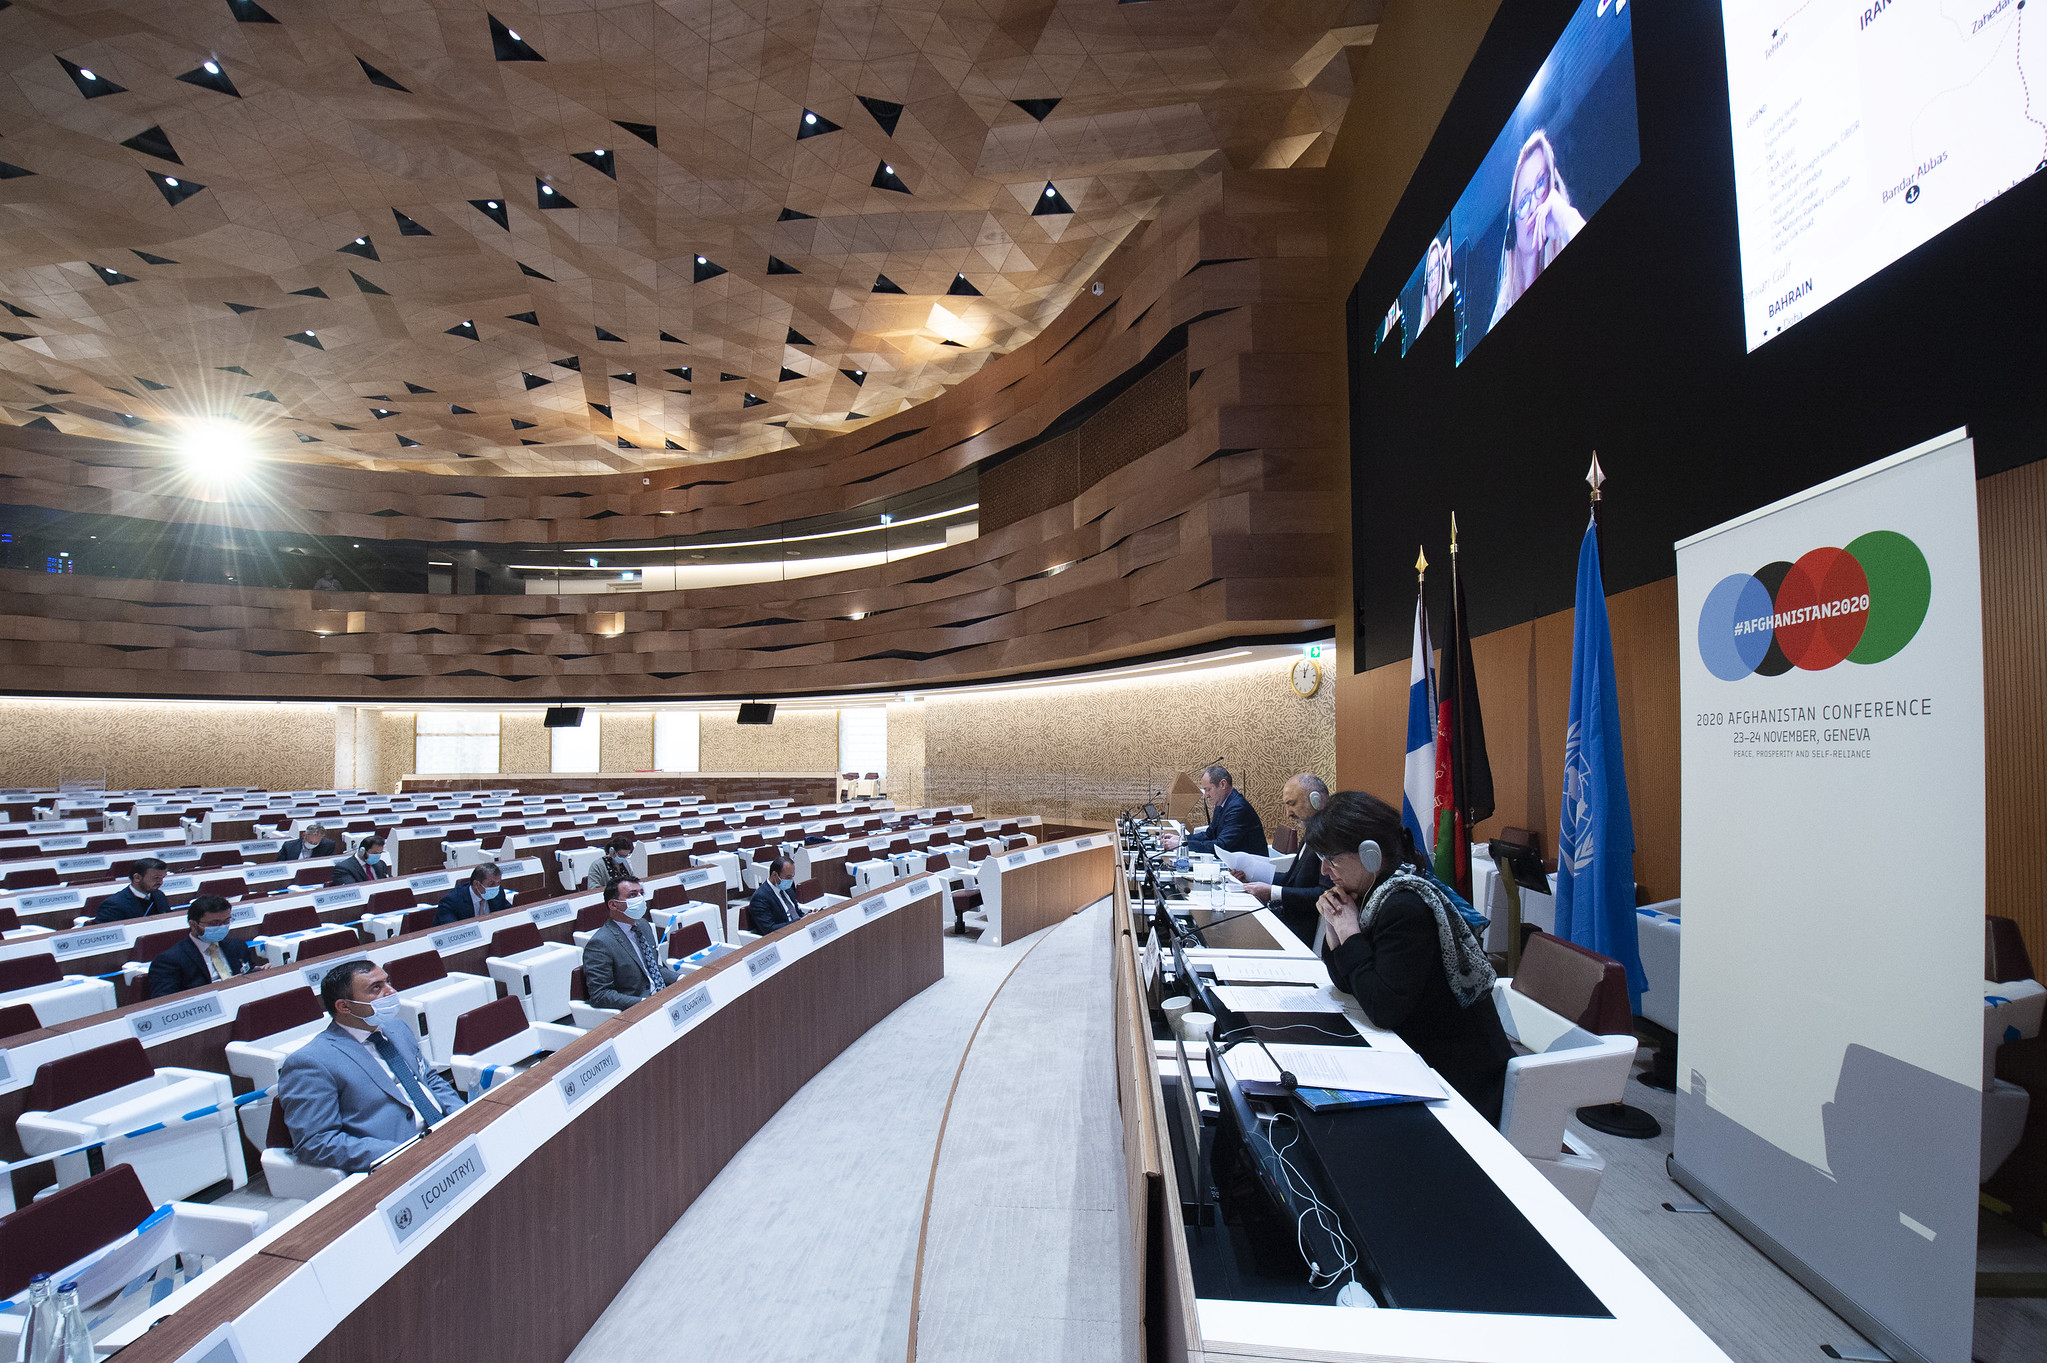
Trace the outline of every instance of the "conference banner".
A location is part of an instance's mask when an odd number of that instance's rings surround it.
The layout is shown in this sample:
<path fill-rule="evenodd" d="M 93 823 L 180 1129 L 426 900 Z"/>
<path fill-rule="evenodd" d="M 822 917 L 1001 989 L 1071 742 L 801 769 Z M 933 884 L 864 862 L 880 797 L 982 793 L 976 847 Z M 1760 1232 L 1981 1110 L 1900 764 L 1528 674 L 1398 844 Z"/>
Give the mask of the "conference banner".
<path fill-rule="evenodd" d="M 1895 1358 L 1968 1363 L 1972 1333 L 1981 1105 L 1985 791 L 1982 629 L 1973 443 L 1959 430 L 1678 543 L 1682 749 L 1682 1001 L 1674 1175 Z"/>

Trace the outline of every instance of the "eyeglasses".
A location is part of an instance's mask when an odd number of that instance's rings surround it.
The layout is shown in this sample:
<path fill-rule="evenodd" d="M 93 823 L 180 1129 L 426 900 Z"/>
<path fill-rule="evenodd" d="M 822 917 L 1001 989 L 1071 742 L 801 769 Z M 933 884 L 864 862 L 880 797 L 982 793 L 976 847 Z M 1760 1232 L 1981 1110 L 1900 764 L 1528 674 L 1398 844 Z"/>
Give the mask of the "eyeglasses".
<path fill-rule="evenodd" d="M 1517 220 L 1527 220 L 1550 195 L 1552 181 L 1550 172 L 1545 170 L 1535 186 L 1526 194 L 1516 200 L 1513 207 L 1514 215 Z"/>

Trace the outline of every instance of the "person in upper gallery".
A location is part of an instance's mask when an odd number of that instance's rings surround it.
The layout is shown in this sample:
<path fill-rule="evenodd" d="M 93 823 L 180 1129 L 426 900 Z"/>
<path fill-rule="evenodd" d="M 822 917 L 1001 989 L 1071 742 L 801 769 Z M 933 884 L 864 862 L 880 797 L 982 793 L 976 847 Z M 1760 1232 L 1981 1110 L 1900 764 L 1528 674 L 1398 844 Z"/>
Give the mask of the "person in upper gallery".
<path fill-rule="evenodd" d="M 582 951 L 586 1001 L 593 1007 L 624 1010 L 678 979 L 678 970 L 662 959 L 654 935 L 644 922 L 647 909 L 640 880 L 631 875 L 614 882 L 604 890 L 607 922 L 591 933 Z"/>
<path fill-rule="evenodd" d="M 298 837 L 285 841 L 278 854 L 277 861 L 287 861 L 339 855 L 342 850 L 339 841 L 329 835 L 322 824 L 311 822 L 302 828 Z"/>
<path fill-rule="evenodd" d="M 323 977 L 319 993 L 331 1023 L 283 1061 L 277 1093 L 299 1162 L 349 1172 L 367 1171 L 374 1162 L 465 1104 L 449 1082 L 427 1064 L 409 1027 L 400 1020 L 399 998 L 385 971 L 365 958 L 338 964 Z"/>
<path fill-rule="evenodd" d="M 1186 836 L 1185 845 L 1189 851 L 1207 853 L 1220 849 L 1266 855 L 1268 848 L 1261 821 L 1247 799 L 1237 790 L 1227 769 L 1219 765 L 1205 768 L 1199 776 L 1199 785 L 1205 802 L 1212 812 L 1206 828 Z M 1161 841 L 1168 850 L 1181 846 L 1181 840 L 1177 834 L 1167 833 Z"/>
<path fill-rule="evenodd" d="M 1298 849 L 1289 868 L 1274 882 L 1249 881 L 1246 877 L 1245 891 L 1258 901 L 1273 907 L 1281 921 L 1305 943 L 1312 943 L 1321 920 L 1315 905 L 1323 892 L 1331 887 L 1332 882 L 1322 869 L 1321 859 L 1303 843 Z M 1326 784 L 1314 774 L 1303 773 L 1290 778 L 1283 787 L 1283 806 L 1289 823 L 1299 828 L 1325 807 L 1330 796 Z"/>
<path fill-rule="evenodd" d="M 621 831 L 611 835 L 606 844 L 604 854 L 592 863 L 584 879 L 584 889 L 603 889 L 616 880 L 634 875 L 629 859 L 636 845 L 635 835 L 629 831 Z"/>
<path fill-rule="evenodd" d="M 337 592 L 342 590 L 342 585 L 331 567 L 324 570 L 314 583 L 314 590 L 329 592 Z"/>
<path fill-rule="evenodd" d="M 1583 229 L 1586 219 L 1571 205 L 1552 146 L 1544 130 L 1538 129 L 1529 137 L 1518 155 L 1508 203 L 1508 228 L 1502 242 L 1496 303 L 1487 329 L 1497 324 L 1552 260 Z"/>
<path fill-rule="evenodd" d="M 1325 926 L 1325 957 L 1334 985 L 1354 996 L 1374 1025 L 1391 1030 L 1490 1121 L 1500 1120 L 1507 1061 L 1514 1055 L 1491 997 L 1495 974 L 1478 940 L 1437 883 L 1416 870 L 1422 861 L 1396 810 L 1367 793 L 1348 791 L 1335 794 L 1306 824 L 1305 844 L 1316 852 L 1333 884 L 1316 905 Z"/>
<path fill-rule="evenodd" d="M 394 872 L 382 855 L 386 839 L 379 833 L 371 833 L 360 841 L 354 855 L 333 864 L 330 887 L 390 878 Z"/>
<path fill-rule="evenodd" d="M 94 922 L 113 922 L 170 912 L 171 905 L 160 888 L 168 872 L 167 862 L 153 857 L 141 857 L 130 863 L 127 886 L 102 901 L 94 917 Z"/>
<path fill-rule="evenodd" d="M 510 900 L 500 887 L 501 871 L 495 863 L 483 863 L 472 868 L 467 881 L 451 890 L 436 903 L 433 925 L 439 926 L 510 908 Z"/>
<path fill-rule="evenodd" d="M 746 910 L 751 930 L 756 934 L 764 936 L 802 917 L 804 911 L 796 901 L 794 893 L 796 867 L 793 859 L 779 858 L 770 865 L 768 879 L 753 892 Z"/>
<path fill-rule="evenodd" d="M 195 897 L 187 907 L 189 934 L 151 960 L 148 976 L 150 999 L 161 998 L 216 981 L 250 973 L 263 967 L 247 943 L 229 940 L 231 905 L 219 895 L 203 894 Z"/>

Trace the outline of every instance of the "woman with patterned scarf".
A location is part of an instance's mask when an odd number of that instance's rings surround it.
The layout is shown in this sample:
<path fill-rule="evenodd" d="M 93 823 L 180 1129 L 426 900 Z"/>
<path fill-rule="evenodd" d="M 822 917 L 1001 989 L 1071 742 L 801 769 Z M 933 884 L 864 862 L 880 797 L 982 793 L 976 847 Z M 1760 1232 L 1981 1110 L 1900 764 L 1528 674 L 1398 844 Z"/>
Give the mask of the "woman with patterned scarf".
<path fill-rule="evenodd" d="M 1492 1000 L 1494 973 L 1478 941 L 1437 884 L 1417 870 L 1421 861 L 1395 809 L 1365 792 L 1339 792 L 1305 825 L 1305 845 L 1319 856 L 1333 884 L 1316 905 L 1324 921 L 1325 959 L 1336 987 L 1354 996 L 1375 1025 L 1393 1031 L 1491 1122 L 1500 1120 L 1507 1060 L 1514 1054 Z"/>

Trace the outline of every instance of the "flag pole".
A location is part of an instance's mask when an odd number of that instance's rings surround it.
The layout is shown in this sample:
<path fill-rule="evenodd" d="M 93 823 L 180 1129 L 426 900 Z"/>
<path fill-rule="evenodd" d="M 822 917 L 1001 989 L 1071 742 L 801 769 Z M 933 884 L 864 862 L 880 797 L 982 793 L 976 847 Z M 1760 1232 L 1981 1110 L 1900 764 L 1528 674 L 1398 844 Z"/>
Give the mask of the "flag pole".
<path fill-rule="evenodd" d="M 1468 635 L 1461 611 L 1462 599 L 1458 575 L 1458 529 L 1454 508 L 1451 513 L 1450 562 L 1452 608 L 1452 638 L 1458 642 L 1459 664 L 1453 685 L 1452 762 L 1454 793 L 1453 805 L 1462 822 L 1463 854 L 1453 865 L 1469 864 L 1468 844 L 1476 832 L 1470 796 L 1466 734 L 1467 713 L 1463 679 L 1465 669 L 1464 652 Z M 1468 874 L 1464 890 L 1470 890 Z"/>
<path fill-rule="evenodd" d="M 1603 595 L 1604 544 L 1603 529 L 1603 505 L 1602 488 L 1605 478 L 1596 450 L 1592 452 L 1591 463 L 1585 479 L 1590 488 L 1590 512 L 1600 551 L 1600 570 Z"/>

